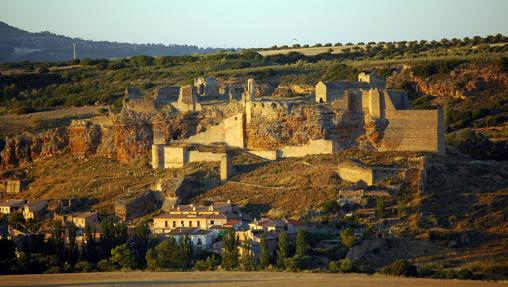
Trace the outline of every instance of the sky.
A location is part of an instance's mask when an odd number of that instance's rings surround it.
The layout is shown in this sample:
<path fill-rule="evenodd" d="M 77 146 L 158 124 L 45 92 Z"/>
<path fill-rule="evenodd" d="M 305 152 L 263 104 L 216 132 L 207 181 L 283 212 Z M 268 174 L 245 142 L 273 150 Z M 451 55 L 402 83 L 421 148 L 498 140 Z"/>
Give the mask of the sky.
<path fill-rule="evenodd" d="M 508 35 L 508 0 L 303 0 L 106 0 L 0 0 L 0 21 L 30 32 L 49 31 L 58 34 L 90 40 L 100 40 L 137 43 L 188 44 L 203 47 L 235 48 L 264 47 L 279 45 L 356 42 L 414 40 L 439 40 L 443 38 L 482 36 L 499 33 Z"/>

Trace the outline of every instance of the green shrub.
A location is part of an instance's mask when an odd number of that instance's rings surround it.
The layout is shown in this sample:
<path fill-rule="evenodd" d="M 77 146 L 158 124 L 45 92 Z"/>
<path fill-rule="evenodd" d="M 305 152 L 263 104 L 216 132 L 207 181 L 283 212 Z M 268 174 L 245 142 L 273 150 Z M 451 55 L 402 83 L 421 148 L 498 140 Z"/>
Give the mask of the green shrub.
<path fill-rule="evenodd" d="M 471 270 L 467 269 L 461 269 L 457 270 L 450 269 L 446 270 L 438 271 L 431 276 L 432 278 L 447 279 L 457 279 L 464 280 L 479 279 L 482 277 L 477 274 L 473 273 Z"/>
<path fill-rule="evenodd" d="M 402 260 L 397 260 L 391 264 L 382 268 L 379 272 L 386 275 L 398 276 L 411 277 L 415 277 L 418 275 L 416 266 L 411 264 L 406 260 L 404 260 L 400 259 Z"/>
<path fill-rule="evenodd" d="M 95 267 L 93 263 L 86 261 L 80 261 L 76 263 L 74 267 L 77 272 L 90 272 L 94 271 Z"/>
<path fill-rule="evenodd" d="M 97 264 L 97 269 L 102 272 L 108 272 L 113 271 L 117 269 L 117 265 L 113 264 L 112 263 L 112 262 L 107 259 L 101 259 Z"/>
<path fill-rule="evenodd" d="M 285 263 L 286 269 L 295 272 L 311 269 L 315 266 L 311 256 L 306 256 L 308 255 L 301 256 L 297 255 L 289 259 L 288 257 L 285 261 Z"/>
<path fill-rule="evenodd" d="M 327 200 L 323 202 L 322 207 L 324 213 L 331 213 L 336 212 L 339 210 L 339 206 L 336 200 Z"/>

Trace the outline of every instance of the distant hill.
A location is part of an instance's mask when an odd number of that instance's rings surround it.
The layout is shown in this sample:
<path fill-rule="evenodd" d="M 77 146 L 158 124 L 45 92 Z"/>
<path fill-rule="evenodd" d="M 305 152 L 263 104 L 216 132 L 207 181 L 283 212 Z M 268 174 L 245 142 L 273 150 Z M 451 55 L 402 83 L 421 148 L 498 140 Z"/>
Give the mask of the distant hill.
<path fill-rule="evenodd" d="M 116 42 L 84 40 L 79 38 L 73 38 L 48 32 L 43 32 L 33 33 L 13 27 L 3 22 L 0 22 L 0 62 L 15 62 L 24 60 L 45 62 L 56 61 L 63 61 L 72 59 L 73 55 L 73 43 L 76 43 L 76 49 L 78 58 L 104 58 L 125 57 L 137 55 L 161 56 L 168 55 L 172 56 L 179 55 L 189 55 L 193 53 L 210 53 L 219 49 L 213 48 L 201 48 L 196 46 L 186 45 L 141 44 L 122 43 Z"/>

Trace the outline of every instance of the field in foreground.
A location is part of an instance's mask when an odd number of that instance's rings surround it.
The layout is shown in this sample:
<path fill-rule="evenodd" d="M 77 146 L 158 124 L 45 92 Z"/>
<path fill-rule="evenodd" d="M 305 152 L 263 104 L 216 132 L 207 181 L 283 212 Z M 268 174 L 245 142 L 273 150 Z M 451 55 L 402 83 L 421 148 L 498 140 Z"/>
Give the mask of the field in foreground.
<path fill-rule="evenodd" d="M 480 287 L 493 286 L 508 286 L 508 282 L 467 281 L 453 280 L 441 280 L 410 278 L 403 278 L 355 274 L 291 273 L 263 272 L 124 272 L 115 272 L 111 273 L 88 273 L 66 274 L 26 275 L 17 275 L 1 276 L 0 286 L 57 286 L 61 287 L 70 286 L 276 286 L 280 287 L 297 285 L 304 286 L 378 287 L 391 286 L 403 287 L 408 286 L 412 287 L 443 286 L 457 287 L 476 286 Z"/>

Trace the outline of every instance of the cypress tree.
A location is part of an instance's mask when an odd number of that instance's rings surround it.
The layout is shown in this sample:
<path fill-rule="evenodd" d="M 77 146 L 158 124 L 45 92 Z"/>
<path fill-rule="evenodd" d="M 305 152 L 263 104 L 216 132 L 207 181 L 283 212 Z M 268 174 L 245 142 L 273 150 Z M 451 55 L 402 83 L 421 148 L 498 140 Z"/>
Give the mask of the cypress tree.
<path fill-rule="evenodd" d="M 270 263 L 270 255 L 267 242 L 266 239 L 266 235 L 263 233 L 260 239 L 260 248 L 259 263 L 262 269 L 263 268 L 267 268 Z"/>
<path fill-rule="evenodd" d="M 288 238 L 287 233 L 283 231 L 279 234 L 277 252 L 277 257 L 276 261 L 278 268 L 284 269 L 285 267 L 285 259 L 288 258 L 289 254 Z"/>

